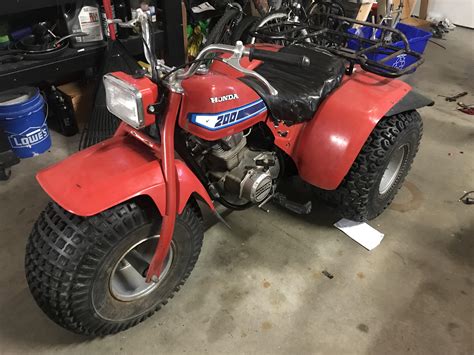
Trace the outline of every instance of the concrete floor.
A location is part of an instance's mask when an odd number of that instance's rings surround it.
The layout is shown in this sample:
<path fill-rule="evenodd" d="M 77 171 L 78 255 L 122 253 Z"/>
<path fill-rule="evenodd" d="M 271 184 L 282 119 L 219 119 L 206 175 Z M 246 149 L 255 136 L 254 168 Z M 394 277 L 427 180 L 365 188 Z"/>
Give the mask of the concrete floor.
<path fill-rule="evenodd" d="M 474 190 L 474 117 L 456 111 L 456 103 L 447 103 L 436 95 L 452 95 L 466 90 L 471 94 L 461 100 L 474 105 L 474 31 L 458 29 L 443 42 L 448 50 L 429 44 L 426 64 L 408 80 L 422 92 L 436 99 L 437 106 L 423 109 L 425 133 L 420 152 L 404 187 L 389 210 L 370 224 L 386 234 L 381 245 L 370 253 L 331 226 L 338 218 L 317 200 L 312 215 L 301 217 L 272 206 L 270 215 L 257 208 L 225 217 L 233 228 L 231 232 L 220 223 L 207 230 L 202 254 L 189 280 L 173 300 L 151 319 L 124 333 L 101 339 L 89 339 L 66 332 L 43 315 L 30 296 L 24 276 L 23 261 L 26 239 L 37 216 L 48 200 L 33 178 L 37 170 L 63 158 L 77 150 L 77 140 L 54 135 L 54 146 L 50 153 L 23 162 L 14 168 L 12 181 L 0 183 L 0 257 L 2 268 L 0 276 L 0 353 L 65 354 L 125 353 L 300 354 L 473 354 L 474 282 L 474 206 L 467 206 L 457 201 L 464 190 Z M 335 277 L 331 280 L 320 273 L 328 270 Z"/>

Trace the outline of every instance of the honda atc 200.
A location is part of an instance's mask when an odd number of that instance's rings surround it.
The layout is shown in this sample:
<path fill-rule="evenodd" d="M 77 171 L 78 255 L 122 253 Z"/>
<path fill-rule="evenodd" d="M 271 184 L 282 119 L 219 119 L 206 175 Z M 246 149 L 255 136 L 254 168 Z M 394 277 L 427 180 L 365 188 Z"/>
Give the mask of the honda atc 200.
<path fill-rule="evenodd" d="M 122 121 L 114 136 L 39 172 L 36 179 L 52 200 L 34 225 L 26 250 L 26 274 L 30 290 L 41 309 L 55 322 L 73 332 L 91 335 L 107 335 L 132 327 L 150 316 L 178 291 L 190 274 L 199 256 L 203 238 L 202 216 L 197 202 L 201 201 L 216 213 L 215 202 L 235 211 L 265 205 L 275 196 L 280 177 L 296 174 L 304 181 L 324 192 L 338 205 L 343 216 L 357 221 L 375 218 L 390 204 L 408 172 L 418 149 L 422 133 L 422 121 L 416 109 L 431 103 L 404 82 L 372 73 L 365 60 L 348 68 L 348 60 L 321 48 L 308 48 L 297 44 L 284 47 L 266 44 L 247 45 L 211 45 L 203 49 L 196 59 L 185 68 L 170 68 L 147 49 L 154 48 L 150 40 L 147 13 L 140 11 L 139 16 L 147 43 L 145 50 L 152 69 L 152 75 L 128 75 L 122 72 L 108 73 L 104 78 L 108 110 Z"/>

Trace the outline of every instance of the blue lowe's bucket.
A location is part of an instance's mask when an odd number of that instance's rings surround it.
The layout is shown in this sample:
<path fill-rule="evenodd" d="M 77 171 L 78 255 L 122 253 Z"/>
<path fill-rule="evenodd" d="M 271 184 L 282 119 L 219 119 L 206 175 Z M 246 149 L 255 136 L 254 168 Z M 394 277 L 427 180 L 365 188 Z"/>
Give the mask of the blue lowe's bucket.
<path fill-rule="evenodd" d="M 51 141 L 44 111 L 44 100 L 37 88 L 27 87 L 22 87 L 0 93 L 0 126 L 5 132 L 7 136 L 13 152 L 20 158 L 26 158 L 38 155 L 48 150 L 51 145 Z"/>

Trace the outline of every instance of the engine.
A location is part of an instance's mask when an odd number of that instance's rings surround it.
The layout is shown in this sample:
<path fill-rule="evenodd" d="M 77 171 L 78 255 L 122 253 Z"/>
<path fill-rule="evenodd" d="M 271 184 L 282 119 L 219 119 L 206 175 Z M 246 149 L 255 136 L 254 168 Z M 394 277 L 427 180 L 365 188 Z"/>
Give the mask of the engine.
<path fill-rule="evenodd" d="M 270 196 L 274 189 L 274 183 L 280 172 L 280 166 L 278 158 L 274 152 L 252 150 L 248 147 L 246 138 L 242 132 L 226 137 L 211 146 L 206 155 L 205 162 L 208 174 L 219 188 L 222 191 L 226 194 L 238 199 L 249 201 L 257 204 L 262 203 L 266 198 Z"/>

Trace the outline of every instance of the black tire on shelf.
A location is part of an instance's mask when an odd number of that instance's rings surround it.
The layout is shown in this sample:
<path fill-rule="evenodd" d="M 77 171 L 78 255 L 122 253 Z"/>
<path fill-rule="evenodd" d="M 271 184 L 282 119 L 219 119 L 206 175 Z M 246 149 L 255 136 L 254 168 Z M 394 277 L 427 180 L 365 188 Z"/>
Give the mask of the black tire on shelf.
<path fill-rule="evenodd" d="M 318 0 L 309 4 L 309 5 L 306 9 L 307 14 L 310 16 L 316 13 L 327 13 L 339 16 L 345 16 L 345 11 L 343 6 L 339 0 L 334 0 L 330 1 L 326 0 Z"/>
<path fill-rule="evenodd" d="M 310 24 L 317 27 L 327 27 L 332 29 L 336 29 L 339 25 L 339 21 L 331 18 L 326 18 L 323 14 L 330 14 L 340 16 L 346 16 L 345 11 L 340 1 L 336 0 L 329 1 L 327 0 L 318 0 L 313 2 L 307 7 L 306 12 L 308 15 Z"/>
<path fill-rule="evenodd" d="M 405 179 L 410 169 L 419 147 L 423 131 L 422 119 L 417 111 L 411 111 L 384 118 L 378 124 L 368 139 L 340 186 L 335 191 L 327 191 L 317 190 L 317 194 L 325 200 L 336 207 L 343 217 L 357 221 L 371 220 L 377 217 L 390 205 Z"/>
<path fill-rule="evenodd" d="M 134 326 L 149 317 L 167 303 L 182 286 L 192 271 L 200 253 L 203 237 L 202 220 L 197 204 L 189 204 L 177 219 L 170 253 L 165 263 L 166 267 L 158 283 L 154 284 L 139 283 L 146 270 L 136 273 L 131 258 L 141 247 L 141 252 L 148 257 L 149 261 L 158 240 L 155 236 L 159 230 L 160 222 L 150 208 L 141 203 L 127 202 L 111 208 L 97 215 L 87 218 L 80 217 L 67 212 L 55 203 L 50 203 L 42 213 L 34 226 L 27 244 L 25 261 L 26 277 L 31 292 L 40 308 L 55 322 L 65 328 L 76 333 L 95 336 L 102 336 L 116 333 Z M 123 272 L 132 273 L 134 283 L 130 285 L 125 280 Z"/>
<path fill-rule="evenodd" d="M 211 30 L 207 38 L 205 45 L 214 44 L 231 44 L 231 37 L 234 30 L 234 26 L 238 20 L 241 15 L 240 10 L 232 7 L 227 9 Z"/>
<path fill-rule="evenodd" d="M 255 30 L 257 25 L 261 18 L 254 16 L 245 16 L 239 23 L 236 27 L 232 34 L 231 39 L 231 45 L 235 44 L 239 40 L 246 44 L 250 43 L 251 39 L 250 33 Z"/>

